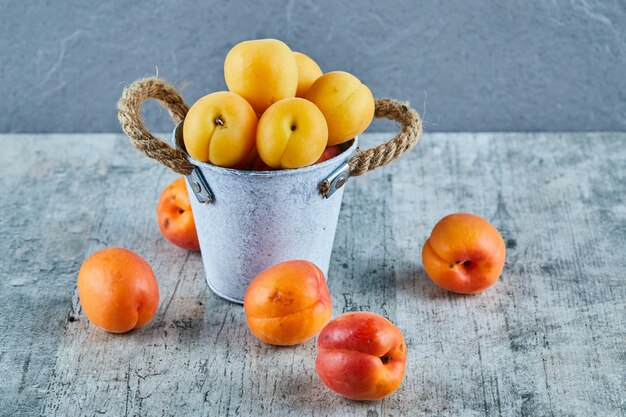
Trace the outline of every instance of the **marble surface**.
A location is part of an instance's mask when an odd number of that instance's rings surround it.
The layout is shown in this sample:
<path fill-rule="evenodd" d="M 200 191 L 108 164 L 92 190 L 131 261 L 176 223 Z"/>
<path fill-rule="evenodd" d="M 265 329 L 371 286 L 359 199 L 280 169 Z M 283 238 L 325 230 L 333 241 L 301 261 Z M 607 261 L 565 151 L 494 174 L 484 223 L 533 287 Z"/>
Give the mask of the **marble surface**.
<path fill-rule="evenodd" d="M 622 133 L 574 134 L 457 134 L 426 134 L 420 144 L 400 161 L 347 182 L 328 279 L 335 314 L 366 309 L 390 318 L 405 333 L 408 349 L 408 367 L 404 382 L 396 393 L 381 402 L 360 403 L 334 396 L 319 380 L 314 370 L 315 341 L 291 348 L 278 348 L 262 344 L 249 333 L 241 306 L 220 299 L 206 287 L 200 255 L 175 248 L 160 235 L 154 214 L 158 195 L 176 176 L 134 150 L 123 135 L 0 135 L 0 254 L 0 416 L 237 415 L 330 416 L 622 416 L 626 411 L 626 280 L 624 276 L 626 253 L 626 135 Z M 106 334 L 88 323 L 76 296 L 76 273 L 87 255 L 105 246 L 123 246 L 137 251 L 153 266 L 160 288 L 161 302 L 154 320 L 144 328 L 125 335 Z M 509 249 L 503 275 L 495 286 L 477 296 L 459 296 L 440 289 L 427 278 L 421 265 L 421 247 L 433 226 L 443 215 L 461 210 L 487 217 L 501 232 Z M 382 142 L 386 135 L 364 135 L 364 145 Z"/>

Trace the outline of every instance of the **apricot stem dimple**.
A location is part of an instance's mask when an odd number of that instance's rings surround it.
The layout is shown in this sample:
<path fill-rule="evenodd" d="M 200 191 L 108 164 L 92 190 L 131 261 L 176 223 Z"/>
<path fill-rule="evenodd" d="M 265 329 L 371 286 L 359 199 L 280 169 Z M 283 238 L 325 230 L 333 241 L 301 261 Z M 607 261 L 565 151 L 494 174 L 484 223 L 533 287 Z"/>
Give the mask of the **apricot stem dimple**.
<path fill-rule="evenodd" d="M 385 365 L 387 364 L 391 361 L 391 357 L 387 356 L 388 355 L 384 355 L 380 357 L 381 362 Z"/>
<path fill-rule="evenodd" d="M 214 121 L 216 125 L 223 126 L 225 125 L 224 120 L 223 120 L 221 115 L 218 115 L 215 119 Z"/>
<path fill-rule="evenodd" d="M 296 130 L 296 126 L 297 125 L 293 124 L 291 126 L 291 131 L 295 131 Z"/>
<path fill-rule="evenodd" d="M 472 263 L 471 262 L 469 259 L 464 261 L 456 260 L 455 259 L 454 263 L 449 264 L 449 268 L 452 269 L 453 269 L 455 265 L 459 265 L 460 264 L 465 267 L 470 267 L 468 266 Z"/>

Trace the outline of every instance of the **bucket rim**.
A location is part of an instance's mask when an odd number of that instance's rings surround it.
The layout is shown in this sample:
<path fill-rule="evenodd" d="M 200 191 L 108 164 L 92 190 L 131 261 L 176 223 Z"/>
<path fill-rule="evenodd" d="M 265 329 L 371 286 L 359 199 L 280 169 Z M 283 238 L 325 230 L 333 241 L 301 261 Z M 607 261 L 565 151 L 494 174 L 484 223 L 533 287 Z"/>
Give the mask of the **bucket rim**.
<path fill-rule="evenodd" d="M 262 177 L 277 176 L 285 176 L 310 173 L 314 171 L 321 170 L 335 164 L 340 159 L 348 159 L 357 151 L 359 138 L 357 135 L 352 139 L 341 144 L 345 146 L 349 144 L 341 153 L 323 162 L 310 165 L 305 167 L 286 169 L 281 169 L 273 171 L 262 171 L 242 170 L 218 166 L 208 163 L 196 160 L 190 156 L 180 144 L 182 141 L 182 132 L 183 120 L 175 127 L 172 133 L 172 142 L 175 148 L 183 152 L 185 157 L 190 163 L 199 168 L 225 174 L 242 175 Z"/>

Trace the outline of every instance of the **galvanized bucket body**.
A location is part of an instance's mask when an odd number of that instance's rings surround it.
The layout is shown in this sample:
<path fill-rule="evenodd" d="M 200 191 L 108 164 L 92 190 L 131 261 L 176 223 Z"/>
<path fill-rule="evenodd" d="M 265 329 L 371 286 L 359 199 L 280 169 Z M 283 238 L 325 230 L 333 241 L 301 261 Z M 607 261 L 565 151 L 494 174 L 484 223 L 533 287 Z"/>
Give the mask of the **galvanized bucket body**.
<path fill-rule="evenodd" d="M 216 294 L 233 302 L 242 303 L 247 286 L 254 277 L 267 268 L 280 262 L 293 259 L 307 260 L 315 264 L 327 274 L 343 195 L 343 183 L 347 177 L 347 161 L 355 153 L 358 139 L 354 139 L 340 155 L 319 164 L 297 169 L 262 172 L 233 170 L 200 162 L 188 157 L 210 190 L 212 201 L 203 203 L 193 196 L 198 195 L 199 187 L 195 178 L 199 175 L 196 171 L 188 177 L 187 185 L 200 244 L 207 283 Z M 339 172 L 346 173 L 340 185 L 332 195 L 325 197 L 320 193 L 319 183 Z M 181 125 L 174 131 L 174 143 L 177 148 L 184 150 Z"/>

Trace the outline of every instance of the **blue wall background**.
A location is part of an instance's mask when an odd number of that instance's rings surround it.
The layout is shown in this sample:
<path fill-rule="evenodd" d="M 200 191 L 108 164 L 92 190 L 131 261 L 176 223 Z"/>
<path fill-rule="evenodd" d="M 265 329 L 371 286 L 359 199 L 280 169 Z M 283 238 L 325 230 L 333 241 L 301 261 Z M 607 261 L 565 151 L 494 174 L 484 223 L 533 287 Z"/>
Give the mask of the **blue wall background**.
<path fill-rule="evenodd" d="M 139 77 L 158 74 L 175 83 L 188 82 L 183 94 L 190 103 L 204 94 L 225 88 L 222 71 L 223 60 L 229 48 L 242 39 L 276 37 L 317 60 L 325 71 L 339 69 L 350 71 L 367 83 L 377 97 L 389 96 L 411 101 L 421 114 L 426 107 L 427 131 L 525 131 L 626 130 L 626 0 L 503 0 L 394 1 L 364 0 L 352 2 L 324 1 L 165 1 L 159 0 L 115 1 L 0 1 L 0 132 L 119 132 L 115 106 L 123 87 Z M 171 129 L 165 113 L 150 105 L 147 116 L 151 129 L 163 131 Z M 389 124 L 374 124 L 374 130 L 391 128 Z"/>

